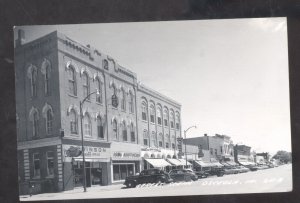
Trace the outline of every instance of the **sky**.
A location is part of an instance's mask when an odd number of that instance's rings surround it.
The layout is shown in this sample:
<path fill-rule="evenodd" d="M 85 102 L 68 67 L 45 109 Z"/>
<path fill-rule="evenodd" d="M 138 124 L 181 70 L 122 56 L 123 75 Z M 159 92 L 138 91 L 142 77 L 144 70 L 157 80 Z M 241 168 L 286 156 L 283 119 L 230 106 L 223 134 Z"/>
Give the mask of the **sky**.
<path fill-rule="evenodd" d="M 21 26 L 15 28 L 15 33 L 20 28 L 24 29 L 27 42 L 56 30 L 85 45 L 89 44 L 104 53 L 111 56 L 122 66 L 136 73 L 139 81 L 143 84 L 179 102 L 182 106 L 181 112 L 182 130 L 196 124 L 197 128 L 188 130 L 187 137 L 203 136 L 204 132 L 210 135 L 220 134 L 230 136 L 235 144 L 244 144 L 250 146 L 257 152 L 266 152 L 274 153 L 279 150 L 291 151 L 290 112 L 289 99 L 287 32 L 287 23 L 286 18 L 250 18 L 248 19 L 198 20 L 188 21 L 167 21 L 128 23 L 82 24 L 69 25 Z"/>

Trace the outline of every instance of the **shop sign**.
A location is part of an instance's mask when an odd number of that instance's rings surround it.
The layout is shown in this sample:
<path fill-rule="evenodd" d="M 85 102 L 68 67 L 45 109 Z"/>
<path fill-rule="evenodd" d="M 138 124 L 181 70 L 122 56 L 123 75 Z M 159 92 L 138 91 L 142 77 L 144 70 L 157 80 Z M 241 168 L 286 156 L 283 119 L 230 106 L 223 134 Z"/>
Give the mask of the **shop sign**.
<path fill-rule="evenodd" d="M 150 151 L 161 152 L 161 149 L 153 148 L 148 147 L 145 147 L 141 148 L 141 151 Z"/>
<path fill-rule="evenodd" d="M 108 158 L 110 157 L 109 148 L 99 147 L 85 146 L 84 149 L 85 157 L 88 158 Z M 78 146 L 68 145 L 63 145 L 63 152 L 65 157 L 69 157 L 69 153 L 68 152 L 70 148 L 80 148 L 80 149 L 82 148 Z"/>
<path fill-rule="evenodd" d="M 129 152 L 113 152 L 113 158 L 122 159 L 138 159 L 140 158 L 140 154 L 139 153 Z"/>

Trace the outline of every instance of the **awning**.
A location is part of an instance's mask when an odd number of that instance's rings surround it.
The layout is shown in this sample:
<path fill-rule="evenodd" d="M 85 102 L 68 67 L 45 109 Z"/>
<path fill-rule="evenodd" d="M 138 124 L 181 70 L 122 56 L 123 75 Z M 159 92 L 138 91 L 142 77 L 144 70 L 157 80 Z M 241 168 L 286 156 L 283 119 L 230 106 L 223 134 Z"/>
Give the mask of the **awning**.
<path fill-rule="evenodd" d="M 245 165 L 255 165 L 255 163 L 253 162 L 243 161 L 239 161 L 240 164 Z"/>
<path fill-rule="evenodd" d="M 224 163 L 227 163 L 229 165 L 234 166 L 238 165 L 236 162 L 232 161 L 229 161 Z"/>
<path fill-rule="evenodd" d="M 158 167 L 158 168 L 162 167 L 171 166 L 171 164 L 170 164 L 166 161 L 163 159 L 145 159 L 146 161 L 154 167 Z"/>
<path fill-rule="evenodd" d="M 213 166 L 222 167 L 224 166 L 220 163 L 218 162 L 212 162 L 211 163 Z"/>
<path fill-rule="evenodd" d="M 110 159 L 108 158 L 85 158 L 85 162 L 110 162 Z M 83 161 L 83 158 L 81 157 L 74 157 L 74 161 Z"/>
<path fill-rule="evenodd" d="M 180 161 L 177 159 L 167 159 L 167 161 L 173 165 L 178 166 L 179 166 L 186 165 L 184 164 Z"/>
<path fill-rule="evenodd" d="M 220 163 L 224 166 L 232 166 L 226 162 L 222 162 Z"/>
<path fill-rule="evenodd" d="M 197 161 L 195 161 L 195 163 L 202 167 L 210 167 L 215 166 L 209 162 Z"/>
<path fill-rule="evenodd" d="M 184 159 L 177 159 L 183 164 L 181 165 L 186 165 L 186 160 Z M 192 166 L 193 164 L 188 161 L 187 160 L 187 165 L 188 165 Z"/>

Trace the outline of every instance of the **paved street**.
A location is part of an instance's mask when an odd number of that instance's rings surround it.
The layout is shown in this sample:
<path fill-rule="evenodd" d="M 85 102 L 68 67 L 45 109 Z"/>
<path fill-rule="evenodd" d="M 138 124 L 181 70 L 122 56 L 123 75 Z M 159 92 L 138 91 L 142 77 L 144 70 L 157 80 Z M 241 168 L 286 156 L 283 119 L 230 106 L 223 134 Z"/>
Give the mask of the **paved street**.
<path fill-rule="evenodd" d="M 146 185 L 142 187 L 124 189 L 122 185 L 114 185 L 88 188 L 88 192 L 84 193 L 82 188 L 75 189 L 75 190 L 58 193 L 51 193 L 35 195 L 31 197 L 27 196 L 21 196 L 19 200 L 23 201 L 36 200 L 79 199 L 102 198 L 136 197 L 157 196 L 168 196 L 191 195 L 218 194 L 249 193 L 287 192 L 292 190 L 292 166 L 290 163 L 289 165 L 285 165 L 274 168 L 240 174 L 230 175 L 226 175 L 222 177 L 217 177 L 215 176 L 203 179 L 193 182 L 176 183 L 158 186 L 150 186 Z"/>

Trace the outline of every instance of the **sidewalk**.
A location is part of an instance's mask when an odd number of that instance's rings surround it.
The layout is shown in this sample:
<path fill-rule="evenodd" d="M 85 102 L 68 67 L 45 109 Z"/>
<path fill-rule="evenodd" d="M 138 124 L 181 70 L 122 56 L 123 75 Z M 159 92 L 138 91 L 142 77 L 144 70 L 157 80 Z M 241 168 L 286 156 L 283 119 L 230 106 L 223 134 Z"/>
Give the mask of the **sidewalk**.
<path fill-rule="evenodd" d="M 104 186 L 97 186 L 87 187 L 87 192 L 85 193 L 83 187 L 77 187 L 72 190 L 65 191 L 53 193 L 44 193 L 33 195 L 30 198 L 30 195 L 22 195 L 19 197 L 21 201 L 24 200 L 36 199 L 34 198 L 36 197 L 40 197 L 44 198 L 46 197 L 50 199 L 53 197 L 73 195 L 77 195 L 82 193 L 82 194 L 95 193 L 103 191 L 111 191 L 120 189 L 126 186 L 121 183 L 119 184 L 110 185 Z"/>

